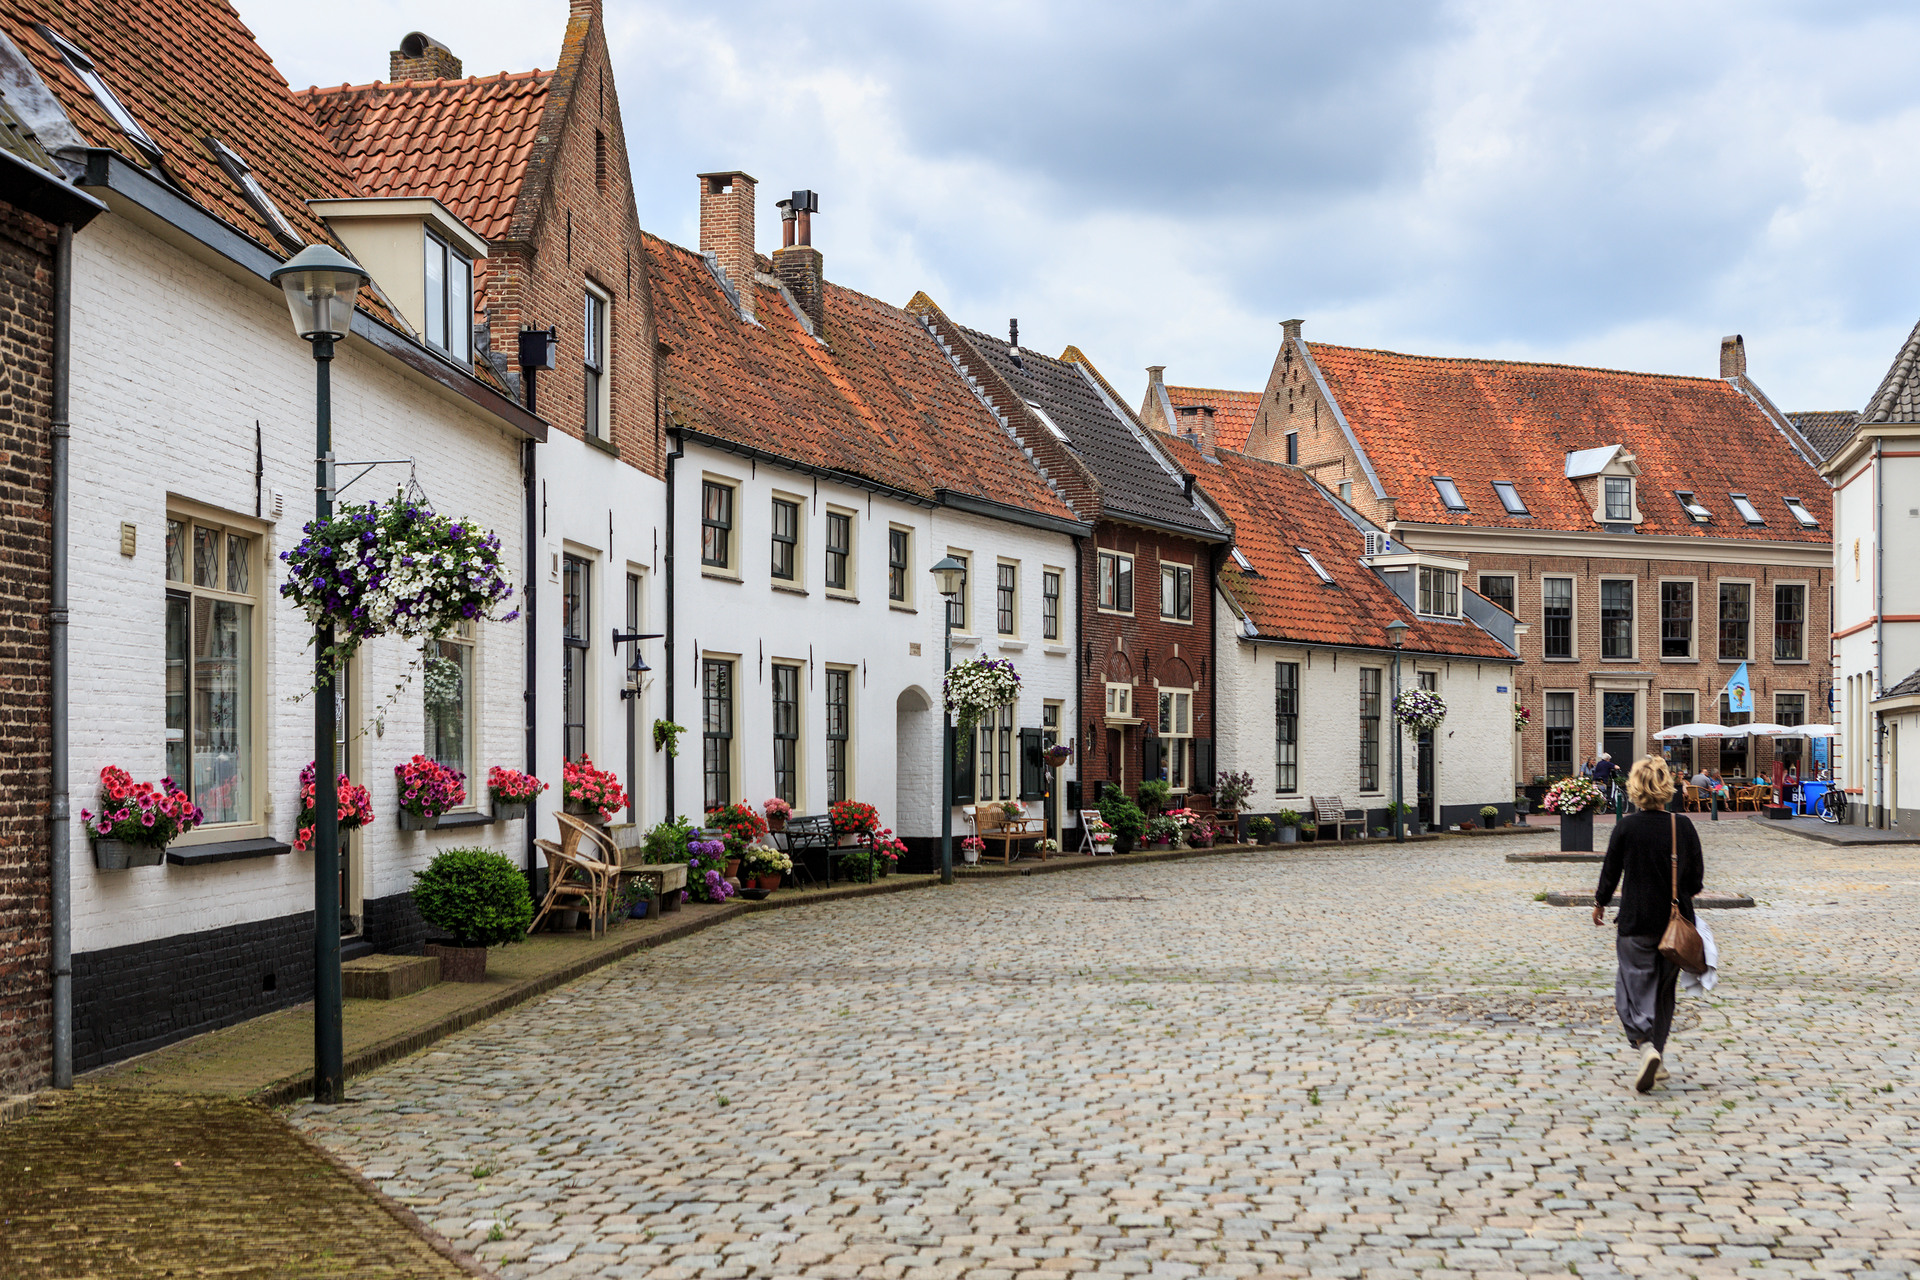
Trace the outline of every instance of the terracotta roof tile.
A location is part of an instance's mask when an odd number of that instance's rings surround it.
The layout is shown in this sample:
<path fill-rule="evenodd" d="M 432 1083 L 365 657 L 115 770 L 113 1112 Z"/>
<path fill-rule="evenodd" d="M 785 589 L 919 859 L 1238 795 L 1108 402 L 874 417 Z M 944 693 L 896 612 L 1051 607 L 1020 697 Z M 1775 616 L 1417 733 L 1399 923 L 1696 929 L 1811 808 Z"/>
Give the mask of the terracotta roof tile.
<path fill-rule="evenodd" d="M 1410 651 L 1511 661 L 1514 654 L 1472 622 L 1451 623 L 1419 618 L 1374 571 L 1360 563 L 1364 548 L 1363 528 L 1300 469 L 1220 449 L 1212 461 L 1181 437 L 1163 437 L 1203 490 L 1225 511 L 1235 527 L 1235 548 L 1251 563 L 1252 572 L 1241 569 L 1230 557 L 1222 563 L 1218 580 L 1265 637 L 1308 643 L 1386 649 L 1392 646 L 1385 624 L 1397 618 L 1412 624 L 1404 643 Z M 1335 581 L 1325 584 L 1298 552 L 1304 546 Z"/>
<path fill-rule="evenodd" d="M 1780 541 L 1827 541 L 1830 536 L 1830 493 L 1821 478 L 1749 396 L 1729 381 L 1533 363 L 1429 357 L 1312 343 L 1311 355 L 1395 503 L 1397 519 L 1416 523 L 1593 530 L 1592 506 L 1565 475 L 1566 453 L 1619 443 L 1634 455 L 1640 469 L 1641 533 Z M 1531 516 L 1508 516 L 1491 486 L 1494 481 L 1513 481 Z M 1690 521 L 1673 494 L 1691 490 L 1715 518 L 1706 526 Z M 1470 509 L 1448 511 L 1430 479 L 1450 476 Z M 1749 527 L 1736 513 L 1728 494 L 1746 493 L 1767 523 Z M 1783 503 L 1786 494 L 1802 499 L 1821 527 L 1802 528 Z"/>
<path fill-rule="evenodd" d="M 1178 414 L 1182 408 L 1209 407 L 1215 409 L 1215 426 L 1216 440 L 1219 447 L 1235 450 L 1243 450 L 1250 437 L 1262 395 L 1257 392 L 1175 386 L 1170 384 L 1165 387 L 1170 403 Z"/>

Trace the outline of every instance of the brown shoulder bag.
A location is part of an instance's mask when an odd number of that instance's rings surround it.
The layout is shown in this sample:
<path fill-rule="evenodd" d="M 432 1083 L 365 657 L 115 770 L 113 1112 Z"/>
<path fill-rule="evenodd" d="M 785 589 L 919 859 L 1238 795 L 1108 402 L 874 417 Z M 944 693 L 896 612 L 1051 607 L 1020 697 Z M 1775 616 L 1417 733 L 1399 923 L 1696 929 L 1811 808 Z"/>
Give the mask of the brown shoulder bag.
<path fill-rule="evenodd" d="M 1705 973 L 1707 969 L 1703 940 L 1694 925 L 1682 915 L 1678 895 L 1678 858 L 1677 815 L 1670 813 L 1672 885 L 1669 922 L 1659 944 L 1659 954 L 1686 972 L 1697 975 Z"/>

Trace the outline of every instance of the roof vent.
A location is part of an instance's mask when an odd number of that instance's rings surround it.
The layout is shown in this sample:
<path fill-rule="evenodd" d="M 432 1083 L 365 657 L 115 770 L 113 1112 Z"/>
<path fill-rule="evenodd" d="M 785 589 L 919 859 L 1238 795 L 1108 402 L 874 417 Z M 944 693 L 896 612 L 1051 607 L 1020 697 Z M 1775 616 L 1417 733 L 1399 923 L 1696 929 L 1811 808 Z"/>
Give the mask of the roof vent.
<path fill-rule="evenodd" d="M 463 77 L 463 63 L 446 45 L 422 32 L 416 31 L 404 36 L 398 49 L 390 53 L 390 79 L 394 81 L 421 80 L 457 80 Z"/>

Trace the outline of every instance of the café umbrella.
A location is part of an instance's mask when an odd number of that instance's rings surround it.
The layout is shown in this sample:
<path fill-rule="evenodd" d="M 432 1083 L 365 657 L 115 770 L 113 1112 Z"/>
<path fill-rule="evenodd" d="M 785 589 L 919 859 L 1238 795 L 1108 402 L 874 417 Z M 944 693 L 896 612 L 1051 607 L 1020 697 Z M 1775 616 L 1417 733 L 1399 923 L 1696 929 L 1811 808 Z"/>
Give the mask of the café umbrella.
<path fill-rule="evenodd" d="M 1716 739 L 1726 735 L 1728 731 L 1725 726 L 1709 723 L 1691 723 L 1671 727 L 1653 734 L 1655 741 L 1675 741 L 1692 738 L 1709 739 Z"/>

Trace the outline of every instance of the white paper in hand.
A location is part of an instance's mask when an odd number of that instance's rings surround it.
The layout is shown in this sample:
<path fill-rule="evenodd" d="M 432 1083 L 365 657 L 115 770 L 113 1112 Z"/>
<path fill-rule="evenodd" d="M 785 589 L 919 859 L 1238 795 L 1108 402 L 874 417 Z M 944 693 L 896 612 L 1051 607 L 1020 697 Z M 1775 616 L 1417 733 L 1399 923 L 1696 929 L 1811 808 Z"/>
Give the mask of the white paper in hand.
<path fill-rule="evenodd" d="M 1702 939 L 1707 968 L 1703 974 L 1696 975 L 1683 970 L 1680 974 L 1680 984 L 1683 989 L 1696 993 L 1711 992 L 1718 980 L 1718 959 L 1717 946 L 1712 932 L 1705 918 L 1696 911 L 1696 927 Z"/>

